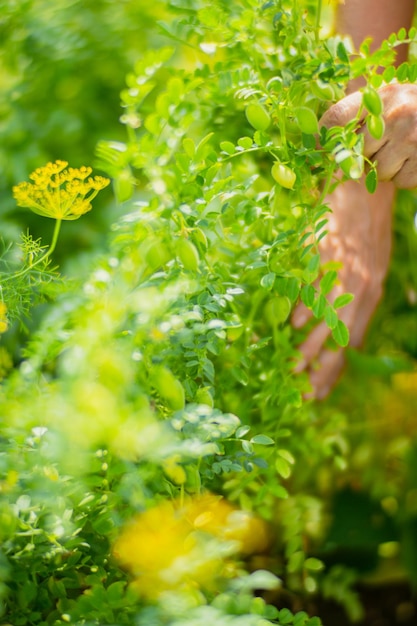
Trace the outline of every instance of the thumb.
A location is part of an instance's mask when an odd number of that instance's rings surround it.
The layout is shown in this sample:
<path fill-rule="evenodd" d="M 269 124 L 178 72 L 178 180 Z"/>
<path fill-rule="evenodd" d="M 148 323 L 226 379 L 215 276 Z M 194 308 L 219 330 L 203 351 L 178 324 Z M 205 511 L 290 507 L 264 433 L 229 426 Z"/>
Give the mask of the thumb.
<path fill-rule="evenodd" d="M 320 126 L 324 126 L 328 128 L 335 126 L 344 126 L 357 116 L 362 103 L 362 94 L 360 91 L 356 91 L 342 99 L 329 108 L 320 119 Z M 359 118 L 360 120 L 364 119 L 367 110 L 363 110 Z"/>

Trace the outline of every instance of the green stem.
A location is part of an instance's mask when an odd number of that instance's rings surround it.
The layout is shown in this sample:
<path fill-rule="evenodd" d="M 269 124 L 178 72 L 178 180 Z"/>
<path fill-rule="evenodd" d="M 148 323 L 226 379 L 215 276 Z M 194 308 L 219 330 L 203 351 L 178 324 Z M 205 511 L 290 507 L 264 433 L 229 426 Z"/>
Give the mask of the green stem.
<path fill-rule="evenodd" d="M 289 160 L 288 153 L 288 149 L 287 145 L 286 134 L 285 115 L 283 115 L 281 110 L 279 117 L 279 132 L 280 130 L 282 148 L 284 153 L 285 160 Z"/>
<path fill-rule="evenodd" d="M 333 163 L 329 171 L 322 189 L 322 191 L 318 200 L 314 208 L 318 208 L 321 204 L 322 205 L 325 199 L 329 192 L 330 187 L 333 181 L 333 176 L 336 169 L 336 164 Z"/>
<path fill-rule="evenodd" d="M 58 239 L 62 221 L 61 219 L 56 219 L 52 240 L 49 248 L 45 254 L 38 259 L 32 264 L 13 274 L 6 277 L 7 278 L 2 279 L 2 283 L 24 276 L 27 272 L 31 271 L 33 268 L 47 260 L 53 252 L 55 250 Z"/>
<path fill-rule="evenodd" d="M 45 255 L 40 260 L 40 261 L 47 258 L 48 257 L 52 254 L 55 249 L 59 235 L 62 222 L 62 220 L 61 219 L 57 219 L 55 225 L 51 244 L 49 249 Z"/>

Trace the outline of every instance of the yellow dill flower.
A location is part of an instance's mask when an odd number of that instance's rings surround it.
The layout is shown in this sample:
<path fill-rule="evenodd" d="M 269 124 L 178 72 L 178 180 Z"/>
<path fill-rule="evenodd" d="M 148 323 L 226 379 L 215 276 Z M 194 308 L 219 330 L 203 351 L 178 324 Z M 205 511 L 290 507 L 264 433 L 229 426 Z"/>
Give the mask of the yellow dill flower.
<path fill-rule="evenodd" d="M 6 332 L 8 328 L 7 313 L 7 308 L 4 302 L 0 302 L 0 334 Z"/>
<path fill-rule="evenodd" d="M 79 168 L 67 168 L 68 162 L 58 160 L 36 170 L 28 177 L 34 182 L 23 182 L 13 187 L 13 194 L 18 206 L 29 208 L 34 212 L 42 216 L 60 220 L 74 220 L 90 210 L 92 200 L 98 192 L 109 184 L 109 179 L 101 176 L 89 177 L 92 171 L 90 167 L 83 166 Z"/>
<path fill-rule="evenodd" d="M 257 549 L 264 549 L 266 545 L 266 531 L 262 521 L 248 513 L 236 509 L 221 497 L 211 494 L 185 499 L 185 501 L 164 502 L 138 515 L 123 528 L 113 547 L 113 553 L 122 566 L 131 572 L 134 577 L 133 586 L 141 596 L 151 599 L 156 599 L 167 590 L 190 591 L 197 588 L 214 589 L 218 580 L 231 574 L 230 557 L 239 553 L 249 553 Z"/>

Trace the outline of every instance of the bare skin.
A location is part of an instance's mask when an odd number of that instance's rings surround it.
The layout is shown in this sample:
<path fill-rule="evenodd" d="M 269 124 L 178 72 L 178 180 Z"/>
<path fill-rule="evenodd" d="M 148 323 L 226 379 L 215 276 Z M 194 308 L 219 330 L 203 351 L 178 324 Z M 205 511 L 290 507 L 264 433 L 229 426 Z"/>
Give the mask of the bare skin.
<path fill-rule="evenodd" d="M 341 293 L 350 292 L 356 297 L 353 302 L 339 312 L 350 331 L 350 346 L 357 347 L 361 345 L 367 328 L 381 296 L 390 258 L 392 213 L 396 187 L 412 188 L 417 186 L 417 85 L 391 84 L 381 88 L 380 93 L 384 108 L 385 132 L 381 140 L 374 140 L 364 128 L 365 155 L 377 161 L 379 179 L 385 182 L 379 184 L 375 195 L 368 194 L 363 181 L 345 181 L 326 199 L 332 211 L 329 215 L 328 235 L 320 243 L 322 263 L 332 260 L 341 262 L 342 268 L 339 272 L 339 283 L 330 295 L 331 301 Z M 337 30 L 342 34 L 350 34 L 356 47 L 367 37 L 372 37 L 375 48 L 388 36 L 402 27 L 410 28 L 414 7 L 414 0 L 347 0 L 340 7 L 337 19 Z M 324 323 L 320 323 L 310 333 L 300 347 L 302 358 L 297 370 L 308 370 L 313 390 L 312 395 L 318 399 L 324 398 L 340 376 L 344 362 L 343 350 L 328 350 L 325 344 L 330 332 Z M 355 91 L 361 84 L 351 84 L 352 93 L 331 107 L 320 122 L 327 127 L 345 124 L 357 115 L 362 99 L 361 92 Z M 295 327 L 302 327 L 312 315 L 301 303 L 294 312 L 293 323 Z M 397 57 L 398 64 L 406 60 L 407 50 L 402 46 Z"/>

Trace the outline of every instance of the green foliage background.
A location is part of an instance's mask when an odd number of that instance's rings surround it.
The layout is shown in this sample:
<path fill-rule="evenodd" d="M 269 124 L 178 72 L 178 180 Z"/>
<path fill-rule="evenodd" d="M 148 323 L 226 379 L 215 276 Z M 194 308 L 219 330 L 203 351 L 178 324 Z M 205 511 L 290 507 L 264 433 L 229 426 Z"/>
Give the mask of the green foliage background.
<path fill-rule="evenodd" d="M 316 244 L 325 231 L 326 197 L 341 144 L 348 155 L 342 162 L 346 177 L 362 166 L 355 125 L 322 136 L 323 150 L 316 143 L 317 118 L 339 97 L 351 76 L 364 75 L 373 89 L 383 81 L 374 68 L 383 66 L 385 79 L 397 75 L 392 65 L 395 45 L 416 33 L 401 33 L 374 56 L 365 44 L 358 55 L 350 55 L 349 44 L 318 29 L 318 4 L 311 2 L 186 2 L 21 2 L 6 1 L 0 18 L 1 58 L 1 205 L 6 271 L 22 262 L 15 241 L 28 228 L 44 242 L 50 241 L 50 224 L 14 208 L 10 188 L 39 166 L 60 157 L 74 166 L 93 163 L 113 181 L 114 196 L 105 193 L 88 217 L 64 227 L 57 256 L 64 280 L 46 272 L 10 290 L 6 304 L 16 320 L 0 343 L 0 592 L 3 624 L 170 624 L 192 626 L 215 621 L 221 626 L 259 626 L 270 623 L 316 626 L 320 618 L 309 618 L 317 593 L 341 602 L 353 621 L 362 618 L 362 609 L 353 586 L 357 580 L 384 580 L 388 570 L 415 584 L 416 464 L 414 409 L 416 403 L 415 340 L 417 277 L 413 269 L 417 240 L 413 223 L 416 202 L 410 193 L 401 193 L 395 228 L 396 247 L 385 296 L 363 351 L 349 353 L 349 370 L 331 398 L 319 405 L 302 400 L 309 381 L 292 371 L 302 333 L 291 328 L 290 312 L 300 297 L 332 331 L 335 344 L 347 344 L 346 330 L 327 297 L 338 276 L 332 268 L 321 268 Z M 110 550 L 125 520 L 166 500 L 195 496 L 206 489 L 223 495 L 234 504 L 263 518 L 271 531 L 270 551 L 239 565 L 237 578 L 217 581 L 214 589 L 165 597 L 155 604 L 131 593 L 130 575 L 119 567 Z M 270 171 L 277 159 L 297 174 L 293 190 L 277 184 Z M 249 102 L 268 110 L 270 126 L 254 129 L 244 113 Z M 417 67 L 412 63 L 397 71 L 398 80 L 412 80 Z M 270 604 L 253 597 L 263 587 Z M 258 570 L 257 580 L 246 573 Z"/>

